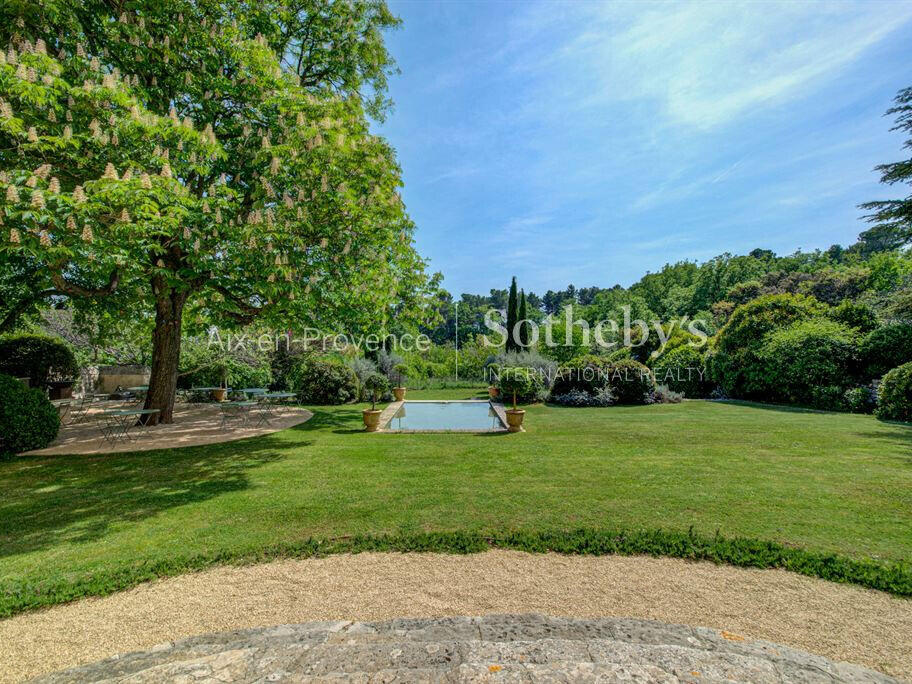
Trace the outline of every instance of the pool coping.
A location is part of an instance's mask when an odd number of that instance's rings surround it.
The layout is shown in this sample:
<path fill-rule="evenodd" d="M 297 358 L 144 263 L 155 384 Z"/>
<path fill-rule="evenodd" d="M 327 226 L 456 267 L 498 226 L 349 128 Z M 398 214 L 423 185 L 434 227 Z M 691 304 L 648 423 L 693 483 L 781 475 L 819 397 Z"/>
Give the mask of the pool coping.
<path fill-rule="evenodd" d="M 478 434 L 508 432 L 506 413 L 502 403 L 491 400 L 457 400 L 407 399 L 402 401 L 395 401 L 387 405 L 381 413 L 379 420 L 380 428 L 375 432 L 379 433 L 400 434 L 443 433 L 455 433 Z M 426 403 L 487 403 L 496 413 L 501 423 L 501 429 L 477 429 L 465 428 L 406 430 L 391 430 L 384 427 L 389 423 L 403 404 L 408 401 L 415 403 L 421 402 Z"/>

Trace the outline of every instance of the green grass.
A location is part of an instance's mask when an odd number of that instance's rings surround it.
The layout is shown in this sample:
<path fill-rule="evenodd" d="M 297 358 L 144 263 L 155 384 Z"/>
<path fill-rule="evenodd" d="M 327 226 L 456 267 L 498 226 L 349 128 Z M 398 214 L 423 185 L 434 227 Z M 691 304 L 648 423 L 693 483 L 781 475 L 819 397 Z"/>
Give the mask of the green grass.
<path fill-rule="evenodd" d="M 143 580 L 224 562 L 367 548 L 431 548 L 450 551 L 473 550 L 485 544 L 537 550 L 643 552 L 703 558 L 743 565 L 773 566 L 905 593 L 912 550 L 912 427 L 862 416 L 733 403 L 687 402 L 677 405 L 585 409 L 532 406 L 526 415 L 527 433 L 514 435 L 422 434 L 364 434 L 360 429 L 360 406 L 320 407 L 311 421 L 282 433 L 223 445 L 99 456 L 26 457 L 0 464 L 0 616 L 85 595 L 106 593 Z M 452 389 L 410 393 L 410 398 L 468 398 L 474 390 Z M 897 581 L 865 578 L 876 568 L 901 563 Z M 575 544 L 561 546 L 561 530 L 586 530 Z"/>

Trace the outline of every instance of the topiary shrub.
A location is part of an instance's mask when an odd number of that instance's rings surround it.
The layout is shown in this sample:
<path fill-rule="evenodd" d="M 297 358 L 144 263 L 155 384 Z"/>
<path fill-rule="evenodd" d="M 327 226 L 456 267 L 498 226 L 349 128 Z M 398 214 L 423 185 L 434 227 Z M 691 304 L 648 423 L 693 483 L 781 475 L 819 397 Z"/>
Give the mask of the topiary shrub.
<path fill-rule="evenodd" d="M 682 346 L 662 355 L 656 363 L 653 370 L 655 379 L 658 384 L 667 386 L 671 391 L 680 393 L 689 398 L 706 398 L 712 392 L 714 385 L 710 378 L 705 351 L 691 346 Z"/>
<path fill-rule="evenodd" d="M 76 359 L 68 345 L 59 339 L 42 335 L 22 334 L 0 338 L 0 372 L 17 378 L 28 377 L 33 388 L 44 388 L 50 380 L 74 380 L 79 371 Z"/>
<path fill-rule="evenodd" d="M 8 458 L 17 453 L 45 447 L 56 438 L 60 423 L 57 410 L 39 389 L 35 388 L 30 389 L 17 379 L 8 375 L 0 374 L 0 458 Z"/>
<path fill-rule="evenodd" d="M 534 395 L 535 387 L 535 381 L 533 378 L 533 373 L 529 368 L 521 367 L 505 367 L 500 370 L 498 381 L 498 386 L 504 399 L 512 401 L 514 409 L 523 396 L 527 396 Z"/>
<path fill-rule="evenodd" d="M 912 362 L 902 365 L 890 371 L 884 376 L 879 388 L 879 402 L 874 414 L 881 420 L 892 420 L 908 422 L 912 422 Z"/>
<path fill-rule="evenodd" d="M 758 355 L 759 364 L 752 370 L 757 374 L 753 379 L 754 386 L 764 386 L 764 399 L 809 405 L 824 409 L 843 408 L 844 391 L 854 383 L 853 376 L 857 363 L 856 332 L 842 324 L 827 319 L 819 318 L 798 322 L 787 328 L 775 331 L 766 336 Z"/>
<path fill-rule="evenodd" d="M 304 359 L 289 370 L 288 379 L 293 391 L 297 392 L 301 402 L 313 404 L 343 404 L 357 400 L 359 393 L 359 386 L 357 378 L 353 370 L 340 361 L 318 358 Z"/>
<path fill-rule="evenodd" d="M 371 403 L 371 410 L 375 410 L 377 401 L 379 401 L 383 394 L 389 391 L 390 387 L 390 382 L 386 376 L 378 372 L 373 372 L 366 377 L 364 381 L 364 388 L 370 399 Z"/>
<path fill-rule="evenodd" d="M 912 361 L 912 324 L 899 322 L 877 328 L 868 334 L 860 343 L 860 353 L 865 374 L 867 379 L 878 379 L 892 369 Z"/>
<path fill-rule="evenodd" d="M 631 359 L 614 362 L 609 368 L 608 383 L 619 404 L 646 404 L 652 402 L 652 396 L 656 388 L 656 382 L 651 370 L 644 365 Z"/>

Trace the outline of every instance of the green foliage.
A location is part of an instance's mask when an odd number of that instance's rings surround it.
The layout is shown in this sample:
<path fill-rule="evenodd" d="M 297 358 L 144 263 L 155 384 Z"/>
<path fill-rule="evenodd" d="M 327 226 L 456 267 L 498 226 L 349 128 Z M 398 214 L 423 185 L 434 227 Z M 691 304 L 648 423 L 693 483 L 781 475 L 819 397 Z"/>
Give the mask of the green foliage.
<path fill-rule="evenodd" d="M 179 369 L 178 387 L 185 389 L 197 387 L 220 386 L 224 380 L 234 389 L 251 387 L 268 388 L 273 383 L 273 377 L 269 361 L 265 354 L 260 356 L 245 354 L 227 353 L 216 347 L 208 347 L 202 344 L 187 344 L 182 354 Z"/>
<path fill-rule="evenodd" d="M 698 349 L 692 346 L 684 345 L 676 348 L 661 356 L 652 368 L 657 385 L 666 385 L 671 391 L 683 393 L 686 398 L 704 398 L 710 395 L 714 385 L 710 379 L 705 349 Z"/>
<path fill-rule="evenodd" d="M 815 318 L 797 322 L 788 327 L 770 332 L 764 339 L 758 354 L 758 376 L 753 379 L 755 385 L 762 386 L 764 399 L 810 405 L 825 409 L 841 408 L 844 391 L 852 384 L 857 360 L 856 334 L 844 325 L 827 319 Z"/>
<path fill-rule="evenodd" d="M 880 420 L 892 420 L 908 422 L 912 422 L 912 361 L 893 369 L 884 376 L 879 388 L 879 402 L 875 414 Z"/>
<path fill-rule="evenodd" d="M 656 387 L 654 375 L 648 367 L 632 359 L 614 361 L 609 368 L 608 383 L 612 392 L 615 396 L 618 404 L 645 404 L 652 402 L 652 394 Z"/>
<path fill-rule="evenodd" d="M 534 376 L 534 372 L 529 368 L 523 367 L 509 367 L 500 368 L 497 385 L 505 399 L 511 399 L 514 407 L 524 397 L 534 396 L 536 392 L 536 380 Z"/>
<path fill-rule="evenodd" d="M 875 379 L 879 378 L 892 369 L 908 362 L 912 361 L 912 324 L 901 322 L 897 322 L 875 329 L 862 339 L 860 346 L 860 350 L 865 376 L 870 379 Z"/>
<path fill-rule="evenodd" d="M 515 328 L 518 320 L 518 304 L 517 285 L 515 275 L 511 281 L 508 299 L 506 320 L 507 338 L 505 348 L 505 352 L 515 352 L 520 350 Z"/>
<path fill-rule="evenodd" d="M 75 357 L 71 349 L 62 340 L 42 335 L 22 334 L 0 338 L 0 373 L 4 373 L 17 377 L 29 377 L 32 387 L 43 388 L 49 380 L 70 380 L 75 378 L 79 371 Z"/>
<path fill-rule="evenodd" d="M 763 398 L 769 386 L 764 380 L 765 366 L 758 355 L 766 334 L 787 327 L 795 322 L 804 320 L 823 314 L 827 307 L 814 299 L 803 295 L 778 294 L 761 296 L 735 309 L 728 321 L 718 333 L 715 339 L 715 351 L 711 357 L 711 370 L 713 378 L 728 396 Z"/>
<path fill-rule="evenodd" d="M 29 389 L 17 379 L 8 375 L 0 374 L 0 460 L 11 457 L 17 453 L 45 447 L 56 438 L 60 423 L 57 410 L 49 401 L 41 390 L 34 388 Z"/>
<path fill-rule="evenodd" d="M 878 323 L 876 314 L 872 308 L 863 302 L 853 301 L 849 299 L 845 299 L 827 312 L 827 316 L 833 320 L 855 329 L 861 333 L 867 333 L 873 330 L 877 327 Z"/>
<path fill-rule="evenodd" d="M 865 385 L 847 389 L 843 396 L 843 400 L 846 407 L 853 413 L 870 414 L 876 409 L 878 401 L 878 396 L 876 390 L 870 386 Z"/>
<path fill-rule="evenodd" d="M 560 397 L 580 393 L 595 397 L 606 388 L 610 386 L 609 376 L 615 362 L 611 358 L 594 355 L 586 355 L 572 360 L 564 364 L 558 369 L 550 391 L 550 400 L 555 401 Z M 621 363 L 627 360 L 621 359 L 616 363 Z"/>
<path fill-rule="evenodd" d="M 903 246 L 912 240 L 912 193 L 904 198 L 866 203 L 861 206 L 874 212 L 865 218 L 875 226 L 861 234 L 860 241 L 866 251 L 888 250 Z M 904 143 L 904 149 L 912 148 L 912 86 L 899 91 L 895 98 L 894 106 L 887 110 L 887 114 L 896 116 L 894 130 L 901 130 L 911 135 Z M 898 162 L 883 164 L 877 167 L 881 174 L 881 182 L 890 185 L 901 183 L 912 186 L 912 160 L 906 159 Z"/>
<path fill-rule="evenodd" d="M 371 401 L 371 409 L 375 409 L 376 403 L 383 394 L 389 391 L 390 385 L 388 378 L 385 375 L 375 372 L 368 375 L 364 381 L 364 387 L 370 395 Z"/>
<path fill-rule="evenodd" d="M 353 370 L 340 361 L 317 357 L 300 359 L 292 368 L 288 376 L 290 384 L 302 403 L 323 405 L 348 403 L 357 400 L 359 393 L 358 381 Z"/>
<path fill-rule="evenodd" d="M 552 325 L 551 332 L 554 347 L 543 343 L 540 347 L 542 353 L 559 363 L 566 363 L 576 358 L 590 353 L 594 339 L 591 333 L 587 336 L 580 325 L 573 324 L 568 332 L 566 317 L 562 313 Z M 547 335 L 546 330 L 542 329 L 542 334 Z"/>

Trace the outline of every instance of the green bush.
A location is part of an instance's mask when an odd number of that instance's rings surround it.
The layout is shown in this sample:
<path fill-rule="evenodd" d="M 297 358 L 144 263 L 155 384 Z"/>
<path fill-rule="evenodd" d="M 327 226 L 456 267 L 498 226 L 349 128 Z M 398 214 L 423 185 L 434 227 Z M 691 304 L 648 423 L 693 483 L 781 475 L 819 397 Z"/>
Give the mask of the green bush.
<path fill-rule="evenodd" d="M 861 413 L 870 414 L 876 409 L 878 399 L 877 392 L 870 386 L 858 386 L 845 391 L 843 396 L 843 400 L 846 407 L 853 413 Z"/>
<path fill-rule="evenodd" d="M 17 379 L 8 375 L 0 374 L 0 458 L 7 458 L 17 453 L 45 447 L 56 438 L 60 424 L 57 410 L 39 389 L 34 388 L 30 389 Z"/>
<path fill-rule="evenodd" d="M 682 393 L 689 398 L 705 398 L 712 392 L 713 385 L 708 372 L 705 350 L 689 346 L 682 346 L 676 348 L 660 357 L 654 367 L 654 374 L 656 381 L 659 385 L 666 385 L 671 391 Z"/>
<path fill-rule="evenodd" d="M 736 308 L 717 335 L 710 365 L 712 377 L 728 397 L 764 399 L 769 386 L 764 381 L 765 364 L 758 356 L 767 334 L 787 327 L 796 322 L 820 316 L 826 312 L 827 307 L 815 299 L 804 295 L 784 294 L 764 295 Z"/>
<path fill-rule="evenodd" d="M 390 388 L 390 382 L 386 376 L 378 372 L 372 372 L 364 379 L 363 386 L 371 402 L 371 408 L 375 409 L 376 403 Z"/>
<path fill-rule="evenodd" d="M 550 389 L 550 398 L 555 401 L 557 397 L 583 393 L 595 396 L 609 385 L 608 378 L 611 367 L 615 363 L 630 361 L 630 359 L 621 359 L 614 362 L 608 357 L 592 355 L 585 355 L 562 365 L 557 371 Z"/>
<path fill-rule="evenodd" d="M 834 307 L 827 313 L 827 317 L 838 322 L 842 323 L 848 327 L 857 329 L 861 333 L 868 333 L 876 328 L 878 324 L 876 315 L 873 309 L 866 304 L 846 299 L 838 305 Z"/>
<path fill-rule="evenodd" d="M 41 335 L 29 334 L 23 334 L 0 338 L 0 372 L 17 378 L 28 377 L 33 388 L 44 388 L 49 380 L 74 380 L 79 371 L 75 356 L 67 344 L 59 339 Z"/>
<path fill-rule="evenodd" d="M 532 382 L 529 392 L 518 396 L 518 402 L 529 403 L 545 400 L 549 386 L 557 371 L 557 365 L 553 360 L 542 355 L 535 351 L 521 351 L 519 352 L 502 352 L 488 359 L 484 372 L 485 379 L 491 381 L 492 385 L 501 389 L 498 383 L 497 376 L 499 369 L 511 367 L 520 367 L 529 369 Z"/>
<path fill-rule="evenodd" d="M 233 388 L 261 387 L 266 388 L 272 384 L 273 378 L 269 362 L 266 356 L 245 358 L 227 354 L 215 347 L 207 348 L 201 345 L 188 345 L 181 353 L 178 382 L 178 388 L 185 389 L 195 387 L 220 386 L 226 376 L 228 385 Z"/>
<path fill-rule="evenodd" d="M 758 354 L 759 363 L 755 370 L 760 374 L 753 378 L 754 385 L 763 387 L 763 399 L 810 405 L 825 409 L 843 408 L 843 396 L 846 389 L 854 384 L 853 375 L 857 366 L 856 332 L 840 323 L 822 317 L 794 323 L 790 327 L 768 333 Z"/>
<path fill-rule="evenodd" d="M 645 404 L 652 402 L 652 396 L 656 388 L 655 380 L 651 370 L 644 365 L 631 359 L 614 362 L 609 369 L 608 383 L 615 397 L 618 404 Z"/>
<path fill-rule="evenodd" d="M 534 396 L 535 388 L 534 372 L 530 369 L 525 367 L 505 367 L 500 370 L 498 378 L 498 386 L 504 401 L 509 401 L 515 404 L 520 401 L 522 397 Z"/>
<path fill-rule="evenodd" d="M 359 396 L 359 386 L 357 378 L 353 370 L 340 361 L 321 358 L 308 358 L 293 366 L 288 373 L 288 379 L 293 391 L 297 392 L 301 402 L 313 404 L 343 404 L 357 400 Z"/>
<path fill-rule="evenodd" d="M 898 322 L 875 329 L 871 332 L 861 341 L 860 352 L 866 377 L 870 379 L 878 379 L 892 369 L 912 361 L 912 324 L 902 322 Z"/>
<path fill-rule="evenodd" d="M 880 420 L 894 420 L 908 422 L 912 422 L 912 362 L 902 365 L 890 371 L 884 376 L 879 388 L 879 403 L 874 413 Z"/>

